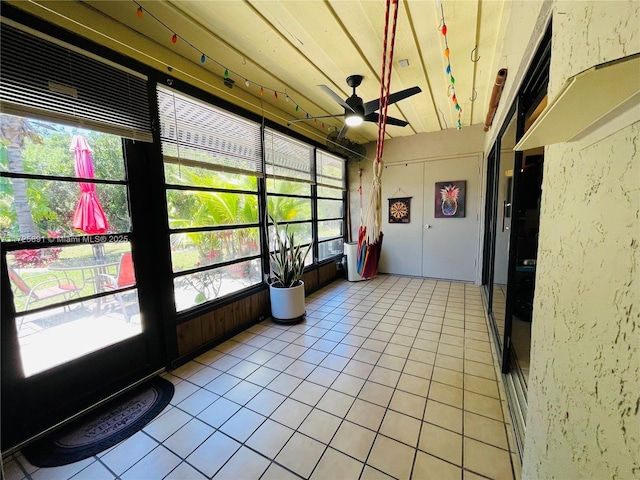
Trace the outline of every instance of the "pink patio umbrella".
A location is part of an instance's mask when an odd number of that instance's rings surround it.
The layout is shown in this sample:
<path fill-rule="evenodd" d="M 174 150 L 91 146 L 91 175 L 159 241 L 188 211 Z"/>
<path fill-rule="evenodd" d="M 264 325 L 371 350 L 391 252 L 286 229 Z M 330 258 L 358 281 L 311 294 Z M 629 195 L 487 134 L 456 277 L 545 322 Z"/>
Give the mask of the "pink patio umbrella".
<path fill-rule="evenodd" d="M 96 195 L 96 187 L 94 183 L 79 182 L 81 193 L 80 198 L 74 214 L 72 224 L 73 228 L 80 230 L 88 234 L 100 234 L 106 232 L 108 228 L 108 223 L 104 212 Z M 70 150 L 74 153 L 76 177 L 90 179 L 94 178 L 94 168 L 91 154 L 92 150 L 89 146 L 87 141 L 83 136 L 75 135 L 72 139 L 70 146 Z"/>

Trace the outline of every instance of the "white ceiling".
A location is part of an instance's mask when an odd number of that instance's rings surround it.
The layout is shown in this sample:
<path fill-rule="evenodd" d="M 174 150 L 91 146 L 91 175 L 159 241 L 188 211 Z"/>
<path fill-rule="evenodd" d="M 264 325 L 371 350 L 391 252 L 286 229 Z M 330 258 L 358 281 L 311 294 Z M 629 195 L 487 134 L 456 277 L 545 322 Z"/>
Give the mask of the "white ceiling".
<path fill-rule="evenodd" d="M 104 1 L 90 0 L 83 2 L 39 2 L 26 9 L 86 36 L 96 37 L 95 32 L 107 32 L 114 44 L 127 44 L 128 49 L 136 49 L 142 58 L 152 57 L 169 65 L 170 55 L 178 54 L 190 63 L 193 72 L 219 77 L 220 91 L 256 104 L 260 104 L 281 122 L 304 117 L 303 111 L 315 116 L 345 113 L 344 109 L 316 85 L 325 84 L 345 99 L 353 93 L 344 80 L 351 74 L 364 75 L 364 81 L 357 91 L 365 102 L 379 97 L 385 10 L 385 1 L 329 0 L 285 1 L 225 0 L 202 1 L 182 0 L 138 2 L 145 11 L 141 19 L 136 14 L 137 4 L 131 0 Z M 489 0 L 400 0 L 390 91 L 394 92 L 418 85 L 423 92 L 389 107 L 388 115 L 408 121 L 407 127 L 387 126 L 388 138 L 455 128 L 458 114 L 448 94 L 449 78 L 445 72 L 444 37 L 441 32 L 441 4 L 444 11 L 452 72 L 464 127 L 485 122 L 491 90 L 500 62 L 501 38 L 508 18 L 509 2 Z M 369 122 L 349 130 L 348 137 L 359 143 L 376 141 L 377 125 Z M 333 118 L 299 127 L 325 136 L 330 128 L 342 128 L 342 118 Z M 223 65 L 235 83 L 231 93 L 222 85 Z M 273 90 L 287 93 L 291 100 L 287 102 L 281 93 L 276 100 Z M 409 66 L 402 69 L 397 62 L 402 59 L 408 60 Z M 171 41 L 172 30 L 180 37 L 174 45 Z M 477 45 L 476 62 L 472 62 L 472 52 Z M 200 61 L 202 52 L 208 57 L 204 65 Z M 20 9 L 26 2 L 12 1 Z M 258 85 L 265 87 L 263 96 Z"/>

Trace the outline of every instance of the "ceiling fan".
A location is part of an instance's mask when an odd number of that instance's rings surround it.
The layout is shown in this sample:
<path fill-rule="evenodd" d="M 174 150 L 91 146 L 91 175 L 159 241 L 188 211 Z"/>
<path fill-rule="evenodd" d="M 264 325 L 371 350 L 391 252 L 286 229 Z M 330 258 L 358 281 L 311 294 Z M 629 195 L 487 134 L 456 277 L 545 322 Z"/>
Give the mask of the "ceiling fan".
<path fill-rule="evenodd" d="M 380 103 L 379 99 L 363 102 L 362 98 L 356 94 L 356 89 L 361 83 L 363 79 L 363 75 L 352 75 L 346 78 L 346 83 L 353 89 L 353 93 L 348 99 L 344 100 L 326 85 L 318 85 L 322 90 L 344 108 L 344 114 L 330 115 L 307 118 L 312 119 L 339 117 L 345 116 L 345 124 L 337 138 L 343 138 L 347 131 L 348 127 L 357 126 L 365 121 L 377 123 L 379 118 L 377 111 L 380 107 Z M 420 87 L 416 86 L 389 95 L 389 104 L 392 104 L 421 92 Z M 404 127 L 409 122 L 392 117 L 387 116 L 387 124 Z"/>

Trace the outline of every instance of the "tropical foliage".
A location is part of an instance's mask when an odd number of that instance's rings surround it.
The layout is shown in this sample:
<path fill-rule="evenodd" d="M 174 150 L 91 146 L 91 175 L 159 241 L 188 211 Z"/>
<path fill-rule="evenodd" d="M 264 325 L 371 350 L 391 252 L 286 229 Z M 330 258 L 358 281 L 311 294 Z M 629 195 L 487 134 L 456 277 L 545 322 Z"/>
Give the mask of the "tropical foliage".
<path fill-rule="evenodd" d="M 198 188 L 223 188 L 248 192 L 257 191 L 257 183 L 254 177 L 216 172 L 210 170 L 185 167 L 179 168 L 175 165 L 167 165 L 165 169 L 166 183 L 188 185 L 197 188 L 192 190 L 168 189 L 167 196 L 169 226 L 174 229 L 196 227 L 254 225 L 258 224 L 258 194 L 199 190 Z M 198 251 L 197 263 L 190 267 L 214 264 L 260 253 L 259 248 L 259 228 L 231 228 L 227 230 L 182 233 L 172 235 L 171 241 L 174 251 L 193 247 Z M 181 268 L 174 264 L 174 271 Z"/>
<path fill-rule="evenodd" d="M 73 134 L 81 134 L 86 137 L 93 151 L 95 177 L 100 179 L 121 180 L 125 178 L 121 138 L 116 136 L 56 125 L 9 115 L 2 115 L 2 134 L 0 148 L 0 170 L 16 173 L 33 173 L 56 176 L 75 176 L 73 153 L 69 149 Z M 76 182 L 1 177 L 0 182 L 0 239 L 5 240 L 15 240 L 28 237 L 47 237 L 47 230 L 58 231 L 64 236 L 82 234 L 71 227 L 73 214 L 79 199 L 80 189 Z M 121 185 L 101 185 L 97 189 L 97 195 L 107 216 L 110 232 L 125 232 L 130 230 L 126 188 Z"/>
<path fill-rule="evenodd" d="M 72 227 L 72 221 L 81 193 L 79 182 L 71 179 L 76 177 L 74 153 L 69 149 L 73 135 L 83 135 L 91 147 L 95 179 L 118 183 L 96 183 L 96 194 L 107 218 L 110 233 L 130 232 L 131 226 L 126 178 L 123 139 L 118 136 L 27 118 L 3 114 L 0 118 L 0 171 L 11 173 L 0 177 L 0 241 L 34 240 L 48 237 L 85 235 Z M 164 157 L 168 225 L 173 231 L 170 235 L 176 304 L 179 311 L 263 281 L 263 227 L 260 223 L 260 195 L 258 177 L 179 164 L 178 155 Z M 318 201 L 313 203 L 311 183 L 273 176 L 260 183 L 266 186 L 266 207 L 276 229 L 270 228 L 272 277 L 276 285 L 291 286 L 300 280 L 304 267 L 312 261 L 314 204 L 317 216 L 321 259 L 327 258 L 326 248 L 336 249 L 330 242 L 342 233 L 342 210 L 342 192 L 340 187 L 317 186 Z M 56 248 L 52 245 L 47 248 L 26 248 L 13 252 L 8 260 L 27 279 L 55 261 L 68 261 L 93 255 L 92 244 Z M 91 286 L 81 273 L 68 274 L 82 289 L 82 296 L 92 294 Z M 324 166 L 322 172 L 330 178 L 343 175 L 339 161 L 336 165 Z M 113 244 L 106 246 L 118 250 L 131 248 L 129 243 Z M 208 156 L 198 160 L 207 166 Z"/>

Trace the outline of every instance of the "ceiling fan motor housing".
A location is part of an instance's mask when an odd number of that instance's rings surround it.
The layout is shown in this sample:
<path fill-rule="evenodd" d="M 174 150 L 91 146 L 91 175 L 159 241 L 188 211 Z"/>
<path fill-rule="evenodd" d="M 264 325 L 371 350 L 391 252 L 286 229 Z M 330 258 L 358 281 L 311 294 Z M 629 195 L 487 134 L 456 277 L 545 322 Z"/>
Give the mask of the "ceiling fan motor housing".
<path fill-rule="evenodd" d="M 363 100 L 354 93 L 352 96 L 346 99 L 346 103 L 352 108 L 354 112 L 360 116 L 364 117 L 364 113 Z M 345 113 L 349 114 L 350 112 L 345 108 Z"/>

